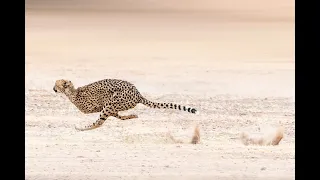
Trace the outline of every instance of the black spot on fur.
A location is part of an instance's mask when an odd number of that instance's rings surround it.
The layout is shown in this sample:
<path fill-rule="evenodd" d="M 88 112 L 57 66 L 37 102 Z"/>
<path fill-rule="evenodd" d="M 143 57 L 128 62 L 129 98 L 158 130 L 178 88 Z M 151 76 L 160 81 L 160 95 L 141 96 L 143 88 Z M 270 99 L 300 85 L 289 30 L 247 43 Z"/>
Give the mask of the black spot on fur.
<path fill-rule="evenodd" d="M 196 113 L 197 110 L 193 108 L 194 109 L 191 109 L 192 114 L 193 113 Z"/>
<path fill-rule="evenodd" d="M 186 107 L 184 106 L 183 105 L 183 110 L 186 111 Z"/>

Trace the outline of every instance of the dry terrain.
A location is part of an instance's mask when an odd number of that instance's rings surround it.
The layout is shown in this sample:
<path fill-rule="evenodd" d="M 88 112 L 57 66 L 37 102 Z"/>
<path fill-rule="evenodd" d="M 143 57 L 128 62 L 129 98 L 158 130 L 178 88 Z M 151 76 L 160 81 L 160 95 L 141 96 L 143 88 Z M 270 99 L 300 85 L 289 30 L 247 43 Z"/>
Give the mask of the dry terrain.
<path fill-rule="evenodd" d="M 75 180 L 88 179 L 211 179 L 269 179 L 275 180 L 294 179 L 295 163 L 295 141 L 294 24 L 292 20 L 270 18 L 262 20 L 237 18 L 221 15 L 217 12 L 167 12 L 124 12 L 45 10 L 26 10 L 26 79 L 25 96 L 26 174 L 26 179 L 34 180 L 61 179 Z M 140 118 L 126 121 L 121 121 L 111 117 L 101 128 L 91 131 L 77 132 L 73 126 L 84 126 L 94 122 L 99 114 L 82 114 L 62 95 L 56 94 L 52 90 L 55 80 L 61 78 L 70 79 L 77 87 L 105 78 L 117 78 L 127 80 L 135 84 L 142 94 L 150 100 L 160 102 L 172 102 L 195 107 L 200 111 L 199 115 L 171 110 L 151 109 L 142 105 L 122 114 L 136 113 Z M 280 126 L 284 127 L 284 137 L 278 146 L 243 145 L 240 139 L 241 132 L 260 135 Z M 177 143 L 168 138 L 168 131 L 175 138 L 189 142 L 197 124 L 200 128 L 201 140 L 199 144 Z"/>

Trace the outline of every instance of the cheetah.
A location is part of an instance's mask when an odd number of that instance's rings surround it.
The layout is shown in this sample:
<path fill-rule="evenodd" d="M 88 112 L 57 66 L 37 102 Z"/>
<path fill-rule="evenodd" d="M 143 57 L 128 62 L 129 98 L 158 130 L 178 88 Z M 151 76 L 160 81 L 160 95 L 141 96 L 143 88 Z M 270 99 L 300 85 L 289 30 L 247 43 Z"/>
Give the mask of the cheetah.
<path fill-rule="evenodd" d="M 195 114 L 198 114 L 198 111 L 194 108 L 192 108 L 172 103 L 160 103 L 152 102 L 143 97 L 134 85 L 128 81 L 116 79 L 106 79 L 94 82 L 90 84 L 81 87 L 75 88 L 73 84 L 70 80 L 61 79 L 56 81 L 52 91 L 57 93 L 61 93 L 65 94 L 68 99 L 83 113 L 87 114 L 92 113 L 96 113 L 100 112 L 99 118 L 93 124 L 86 126 L 82 128 L 75 127 L 76 130 L 81 131 L 85 131 L 95 129 L 102 126 L 106 119 L 111 116 L 121 120 L 127 120 L 135 118 L 138 118 L 138 116 L 134 114 L 122 116 L 117 113 L 120 111 L 125 111 L 134 108 L 137 104 L 141 103 L 148 107 L 152 108 L 165 109 L 176 109 L 184 111 Z"/>

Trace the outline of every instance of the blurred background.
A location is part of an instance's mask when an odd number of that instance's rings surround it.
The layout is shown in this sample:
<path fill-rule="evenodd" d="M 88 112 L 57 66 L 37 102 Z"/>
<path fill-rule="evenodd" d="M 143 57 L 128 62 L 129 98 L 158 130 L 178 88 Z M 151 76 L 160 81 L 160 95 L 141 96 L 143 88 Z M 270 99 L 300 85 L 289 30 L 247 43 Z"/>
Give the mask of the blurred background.
<path fill-rule="evenodd" d="M 274 0 L 261 0 L 257 1 L 253 0 L 185 0 L 115 0 L 26 0 L 26 5 L 27 9 L 37 9 L 56 10 L 60 9 L 77 10 L 89 10 L 112 11 L 150 11 L 148 12 L 157 11 L 186 11 L 201 12 L 205 11 L 214 12 L 219 12 L 228 15 L 228 12 L 234 14 L 245 16 L 248 18 L 280 18 L 288 20 L 293 20 L 294 16 L 294 0 L 284 0 L 280 1 Z"/>
<path fill-rule="evenodd" d="M 69 45 L 70 41 L 76 41 L 80 43 L 76 45 L 78 49 L 82 47 L 81 42 L 86 42 L 89 46 L 93 40 L 98 40 L 108 47 L 108 53 L 117 53 L 117 47 L 109 47 L 107 42 L 120 41 L 129 41 L 120 48 L 132 55 L 145 51 L 162 53 L 180 53 L 182 57 L 187 47 L 191 54 L 195 53 L 199 56 L 208 57 L 213 52 L 219 57 L 229 59 L 226 49 L 235 48 L 234 52 L 241 60 L 241 55 L 259 57 L 263 55 L 274 56 L 288 56 L 292 57 L 294 40 L 294 0 L 288 0 L 279 1 L 275 0 L 162 0 L 43 0 L 26 0 L 26 25 L 28 52 L 32 51 L 33 47 L 39 43 L 45 48 L 40 39 L 49 32 L 45 32 L 34 34 L 35 30 L 46 29 L 53 33 L 59 31 L 59 37 L 46 37 L 51 43 L 53 47 L 59 39 L 61 46 Z M 79 36 L 83 37 L 83 41 L 75 40 Z M 133 46 L 134 40 L 141 49 Z M 172 52 L 167 48 L 176 46 Z M 85 34 L 80 35 L 81 31 L 85 31 Z M 68 34 L 73 30 L 73 34 Z M 208 48 L 213 48 L 208 52 Z"/>
<path fill-rule="evenodd" d="M 43 77 L 55 78 L 75 75 L 77 79 L 84 79 L 88 82 L 103 77 L 111 77 L 122 78 L 137 81 L 142 77 L 145 83 L 151 84 L 160 78 L 174 78 L 170 88 L 177 82 L 182 83 L 181 76 L 192 76 L 187 79 L 194 82 L 198 79 L 206 79 L 211 82 L 213 90 L 217 82 L 213 82 L 210 78 L 217 75 L 221 77 L 221 73 L 214 71 L 233 70 L 286 69 L 292 69 L 294 60 L 294 0 L 288 0 L 190 0 L 67 0 L 26 0 L 26 57 L 27 67 L 31 72 L 33 68 Z M 236 76 L 222 82 L 235 85 L 235 78 L 239 78 L 241 83 L 247 78 Z M 208 84 L 204 83 L 202 87 L 198 84 L 192 92 L 208 90 Z M 267 77 L 264 81 L 271 81 L 264 85 L 270 87 L 270 83 L 276 84 L 275 88 L 279 90 L 279 84 Z M 91 70 L 105 67 L 105 72 Z M 285 94 L 292 89 L 287 89 L 281 94 Z M 155 88 L 154 90 L 164 91 L 164 89 Z M 221 92 L 227 92 L 226 86 Z M 261 85 L 262 91 L 267 88 Z M 293 77 L 292 74 L 288 74 L 288 78 Z M 252 79 L 254 85 L 256 80 Z"/>

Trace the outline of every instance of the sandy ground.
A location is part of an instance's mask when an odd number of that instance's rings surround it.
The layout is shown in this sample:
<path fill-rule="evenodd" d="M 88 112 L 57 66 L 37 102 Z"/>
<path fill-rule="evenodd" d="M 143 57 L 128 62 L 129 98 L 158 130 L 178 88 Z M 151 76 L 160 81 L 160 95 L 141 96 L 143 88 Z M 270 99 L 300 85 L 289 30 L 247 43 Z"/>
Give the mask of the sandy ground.
<path fill-rule="evenodd" d="M 158 179 L 293 179 L 295 168 L 294 53 L 294 23 L 290 21 L 279 21 L 235 20 L 212 13 L 163 13 L 114 12 L 110 13 L 51 11 L 26 11 L 26 122 L 25 126 L 26 142 L 26 179 Z M 162 102 L 172 102 L 195 107 L 200 110 L 200 116 L 172 110 L 158 110 L 139 105 L 125 114 L 134 113 L 139 115 L 138 119 L 123 121 L 112 118 L 99 129 L 78 133 L 73 126 L 84 126 L 93 122 L 98 118 L 98 114 L 83 115 L 64 96 L 56 94 L 52 90 L 55 80 L 62 78 L 71 79 L 77 87 L 105 78 L 118 78 L 128 80 L 135 84 L 144 96 L 153 101 Z M 238 137 L 242 131 L 259 134 L 282 125 L 285 129 L 285 136 L 278 146 L 244 146 Z M 166 135 L 169 131 L 174 137 L 190 141 L 196 123 L 201 127 L 201 144 L 177 144 L 170 141 Z"/>

